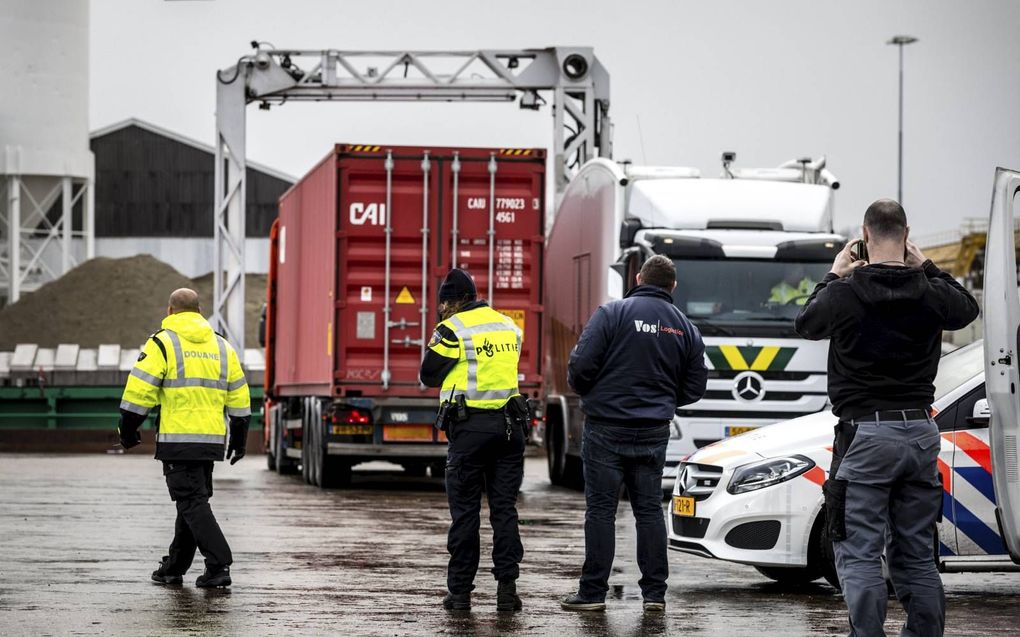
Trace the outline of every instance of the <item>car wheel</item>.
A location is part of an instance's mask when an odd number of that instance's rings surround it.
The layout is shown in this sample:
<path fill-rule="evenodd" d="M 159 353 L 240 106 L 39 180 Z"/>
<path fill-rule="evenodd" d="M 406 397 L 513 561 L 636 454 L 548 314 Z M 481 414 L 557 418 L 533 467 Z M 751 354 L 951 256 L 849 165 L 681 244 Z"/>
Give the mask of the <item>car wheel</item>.
<path fill-rule="evenodd" d="M 836 568 L 833 547 L 827 531 L 827 524 L 824 505 L 813 526 L 809 548 L 809 554 L 808 558 L 809 566 L 814 565 L 828 583 L 838 591 L 842 591 Z"/>

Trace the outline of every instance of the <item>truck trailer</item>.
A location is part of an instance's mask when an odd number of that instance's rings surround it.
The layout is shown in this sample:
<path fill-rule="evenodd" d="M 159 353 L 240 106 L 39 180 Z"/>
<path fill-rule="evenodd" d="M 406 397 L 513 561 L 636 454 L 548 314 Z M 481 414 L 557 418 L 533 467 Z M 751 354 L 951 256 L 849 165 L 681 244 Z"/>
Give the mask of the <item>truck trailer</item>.
<path fill-rule="evenodd" d="M 512 319 L 524 333 L 519 381 L 522 394 L 537 401 L 542 384 L 541 333 L 545 190 L 545 151 L 534 149 L 499 149 L 399 147 L 365 144 L 340 144 L 280 198 L 280 213 L 271 233 L 271 257 L 263 333 L 267 364 L 264 411 L 269 468 L 282 472 L 301 471 L 306 482 L 323 487 L 347 485 L 353 465 L 374 460 L 391 461 L 416 476 L 444 474 L 447 439 L 434 426 L 439 390 L 422 386 L 417 372 L 437 319 L 438 286 L 451 267 L 461 267 L 473 275 L 481 297 Z"/>
<path fill-rule="evenodd" d="M 815 283 L 823 277 L 847 240 L 833 231 L 833 192 L 840 184 L 825 167 L 825 159 L 790 161 L 775 169 L 734 169 L 735 154 L 725 153 L 721 179 L 702 179 L 697 169 L 673 167 L 640 167 L 599 158 L 586 163 L 565 191 L 548 239 L 546 254 L 544 353 L 547 372 L 543 404 L 549 472 L 553 484 L 581 485 L 580 443 L 584 419 L 579 398 L 566 383 L 568 357 L 590 315 L 600 305 L 625 296 L 644 260 L 654 254 L 666 254 L 676 263 L 678 282 L 673 301 L 694 322 L 704 337 L 709 378 L 707 392 L 700 402 L 679 408 L 673 421 L 663 486 L 670 489 L 682 457 L 719 440 L 760 426 L 827 408 L 826 371 L 828 343 L 803 341 L 794 333 L 793 322 Z"/>

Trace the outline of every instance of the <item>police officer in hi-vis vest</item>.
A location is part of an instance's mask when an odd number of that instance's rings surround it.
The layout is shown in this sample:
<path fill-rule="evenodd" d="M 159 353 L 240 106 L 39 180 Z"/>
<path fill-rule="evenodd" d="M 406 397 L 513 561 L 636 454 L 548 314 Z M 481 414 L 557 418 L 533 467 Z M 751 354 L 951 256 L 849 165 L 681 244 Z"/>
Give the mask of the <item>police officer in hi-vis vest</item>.
<path fill-rule="evenodd" d="M 441 387 L 441 405 L 436 424 L 445 430 L 449 440 L 446 485 L 452 521 L 448 536 L 449 565 L 447 579 L 448 593 L 443 603 L 446 610 L 470 610 L 474 578 L 479 564 L 480 496 L 486 490 L 493 530 L 493 574 L 497 582 L 497 611 L 514 611 L 522 609 L 515 587 L 523 554 L 518 525 L 516 498 L 523 479 L 523 458 L 528 417 L 527 401 L 518 393 L 518 368 L 522 334 L 512 320 L 489 307 L 485 301 L 477 300 L 475 283 L 464 270 L 452 269 L 438 291 L 442 321 L 437 326 L 420 369 L 420 379 L 426 386 Z"/>
<path fill-rule="evenodd" d="M 215 332 L 200 312 L 199 297 L 193 290 L 183 288 L 172 292 L 167 315 L 159 330 L 147 340 L 128 378 L 121 402 L 120 439 L 124 448 L 130 448 L 140 443 L 139 427 L 152 409 L 159 407 L 157 419 L 156 459 L 161 460 L 170 495 L 177 509 L 174 537 L 168 552 L 152 575 L 152 580 L 164 584 L 180 584 L 192 563 L 197 548 L 205 558 L 205 573 L 197 578 L 196 585 L 205 588 L 229 586 L 232 554 L 209 505 L 213 487 L 212 479 L 213 463 L 224 459 L 224 445 L 227 439 L 226 416 L 230 421 L 227 455 L 233 464 L 244 456 L 250 413 L 249 389 L 236 353 L 229 343 Z"/>

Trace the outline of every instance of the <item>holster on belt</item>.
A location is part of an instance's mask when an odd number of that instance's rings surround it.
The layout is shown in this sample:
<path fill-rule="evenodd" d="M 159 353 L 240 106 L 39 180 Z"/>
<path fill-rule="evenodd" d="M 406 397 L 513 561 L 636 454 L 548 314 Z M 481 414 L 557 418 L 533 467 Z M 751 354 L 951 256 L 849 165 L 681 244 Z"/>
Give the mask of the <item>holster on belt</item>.
<path fill-rule="evenodd" d="M 504 412 L 510 421 L 511 420 L 527 434 L 531 418 L 530 408 L 527 400 L 520 394 L 509 399 L 504 408 Z"/>

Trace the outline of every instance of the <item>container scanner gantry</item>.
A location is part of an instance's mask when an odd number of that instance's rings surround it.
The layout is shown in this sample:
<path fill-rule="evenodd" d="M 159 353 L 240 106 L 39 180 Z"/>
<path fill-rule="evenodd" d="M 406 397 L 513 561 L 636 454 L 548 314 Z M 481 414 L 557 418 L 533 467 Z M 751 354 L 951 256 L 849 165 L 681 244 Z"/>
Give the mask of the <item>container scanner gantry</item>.
<path fill-rule="evenodd" d="M 214 225 L 214 322 L 235 346 L 244 348 L 244 262 L 246 170 L 246 105 L 257 101 L 262 109 L 292 101 L 518 102 L 521 108 L 537 110 L 545 101 L 541 93 L 551 93 L 553 113 L 553 169 L 557 194 L 563 190 L 573 172 L 586 161 L 597 156 L 611 157 L 611 126 L 609 116 L 609 74 L 588 47 L 554 47 L 543 49 L 448 51 L 364 51 L 276 49 L 266 43 L 252 42 L 253 51 L 217 74 L 216 143 Z"/>

